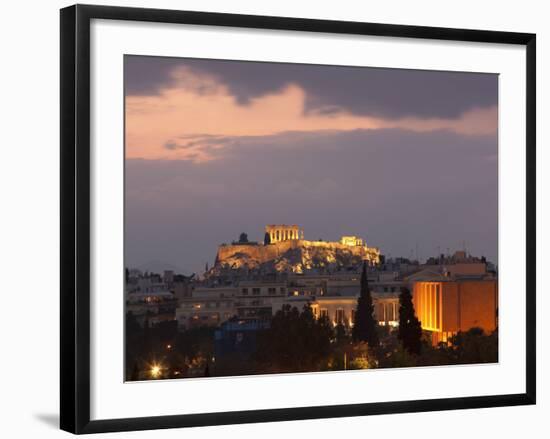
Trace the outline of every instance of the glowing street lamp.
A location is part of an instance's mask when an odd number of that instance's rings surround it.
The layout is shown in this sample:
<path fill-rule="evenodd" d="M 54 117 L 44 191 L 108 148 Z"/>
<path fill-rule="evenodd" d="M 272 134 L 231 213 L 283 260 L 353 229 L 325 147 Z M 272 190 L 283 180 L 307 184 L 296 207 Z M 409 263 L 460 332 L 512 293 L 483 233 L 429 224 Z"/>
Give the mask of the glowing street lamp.
<path fill-rule="evenodd" d="M 150 369 L 150 373 L 152 377 L 152 378 L 156 378 L 160 377 L 162 370 L 161 366 L 158 364 L 154 363 L 151 367 Z"/>

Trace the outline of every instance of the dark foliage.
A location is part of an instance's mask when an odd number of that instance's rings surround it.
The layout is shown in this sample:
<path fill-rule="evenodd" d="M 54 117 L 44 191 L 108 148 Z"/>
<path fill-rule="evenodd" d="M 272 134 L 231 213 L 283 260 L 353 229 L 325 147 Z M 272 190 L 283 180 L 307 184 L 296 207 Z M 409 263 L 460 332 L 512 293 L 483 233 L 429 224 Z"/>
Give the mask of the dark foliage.
<path fill-rule="evenodd" d="M 367 273 L 366 262 L 364 262 L 361 278 L 360 289 L 360 295 L 357 302 L 357 306 L 355 314 L 355 319 L 352 332 L 353 342 L 366 342 L 370 348 L 374 349 L 379 346 L 379 339 L 377 331 L 377 324 L 374 317 L 374 307 L 368 282 Z"/>
<path fill-rule="evenodd" d="M 333 331 L 327 318 L 315 319 L 310 306 L 306 305 L 300 313 L 296 307 L 286 305 L 276 313 L 271 322 L 271 327 L 258 337 L 258 350 L 256 354 L 256 359 L 263 370 L 271 372 L 296 372 L 325 370 L 330 352 Z"/>
<path fill-rule="evenodd" d="M 399 299 L 399 324 L 398 337 L 402 344 L 404 349 L 410 354 L 416 355 L 420 354 L 422 345 L 421 343 L 422 333 L 421 323 L 416 316 L 412 300 L 412 296 L 409 289 L 403 286 Z"/>

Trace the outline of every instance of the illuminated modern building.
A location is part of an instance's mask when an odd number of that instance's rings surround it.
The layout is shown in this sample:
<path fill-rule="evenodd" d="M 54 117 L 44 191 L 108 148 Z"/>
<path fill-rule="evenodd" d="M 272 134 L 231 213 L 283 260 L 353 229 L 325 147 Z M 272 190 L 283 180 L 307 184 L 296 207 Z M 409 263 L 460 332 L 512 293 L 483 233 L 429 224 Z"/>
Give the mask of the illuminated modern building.
<path fill-rule="evenodd" d="M 460 331 L 467 331 L 472 328 L 480 328 L 489 334 L 498 328 L 498 284 L 496 278 L 489 276 L 467 277 L 460 277 L 440 276 L 438 280 L 437 276 L 430 280 L 413 281 L 413 301 L 416 314 L 421 323 L 423 329 L 432 332 L 432 343 L 436 345 L 441 342 L 447 342 L 449 338 L 455 335 Z"/>

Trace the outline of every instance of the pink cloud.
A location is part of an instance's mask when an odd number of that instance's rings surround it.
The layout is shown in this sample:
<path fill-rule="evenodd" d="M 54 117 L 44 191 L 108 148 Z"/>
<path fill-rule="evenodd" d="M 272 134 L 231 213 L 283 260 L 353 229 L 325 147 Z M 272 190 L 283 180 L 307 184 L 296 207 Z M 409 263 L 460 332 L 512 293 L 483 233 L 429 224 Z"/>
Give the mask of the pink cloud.
<path fill-rule="evenodd" d="M 126 96 L 126 154 L 128 158 L 180 160 L 191 160 L 198 163 L 214 159 L 213 150 L 223 148 L 232 143 L 230 138 L 241 137 L 270 136 L 284 132 L 317 132 L 323 130 L 349 131 L 359 129 L 403 129 L 418 132 L 446 130 L 465 135 L 491 135 L 497 133 L 498 111 L 496 107 L 474 109 L 466 112 L 456 119 L 433 118 L 425 119 L 413 117 L 390 119 L 354 115 L 338 108 L 332 108 L 327 111 L 305 114 L 305 91 L 294 83 L 275 93 L 255 98 L 247 105 L 239 105 L 229 90 L 212 76 L 196 74 L 188 68 L 180 68 L 173 73 L 176 84 L 162 90 L 160 94 L 153 96 Z M 228 140 L 215 142 L 215 138 Z"/>

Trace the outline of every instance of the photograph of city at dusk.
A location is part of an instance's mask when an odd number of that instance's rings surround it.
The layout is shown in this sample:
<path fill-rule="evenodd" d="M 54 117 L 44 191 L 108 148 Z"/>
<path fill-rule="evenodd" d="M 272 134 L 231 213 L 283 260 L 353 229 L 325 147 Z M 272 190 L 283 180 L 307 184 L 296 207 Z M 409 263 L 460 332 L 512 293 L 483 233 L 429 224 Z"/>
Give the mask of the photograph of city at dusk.
<path fill-rule="evenodd" d="M 125 381 L 133 381 L 474 364 L 498 362 L 498 78 L 497 74 L 125 55 L 124 61 L 125 109 Z"/>

